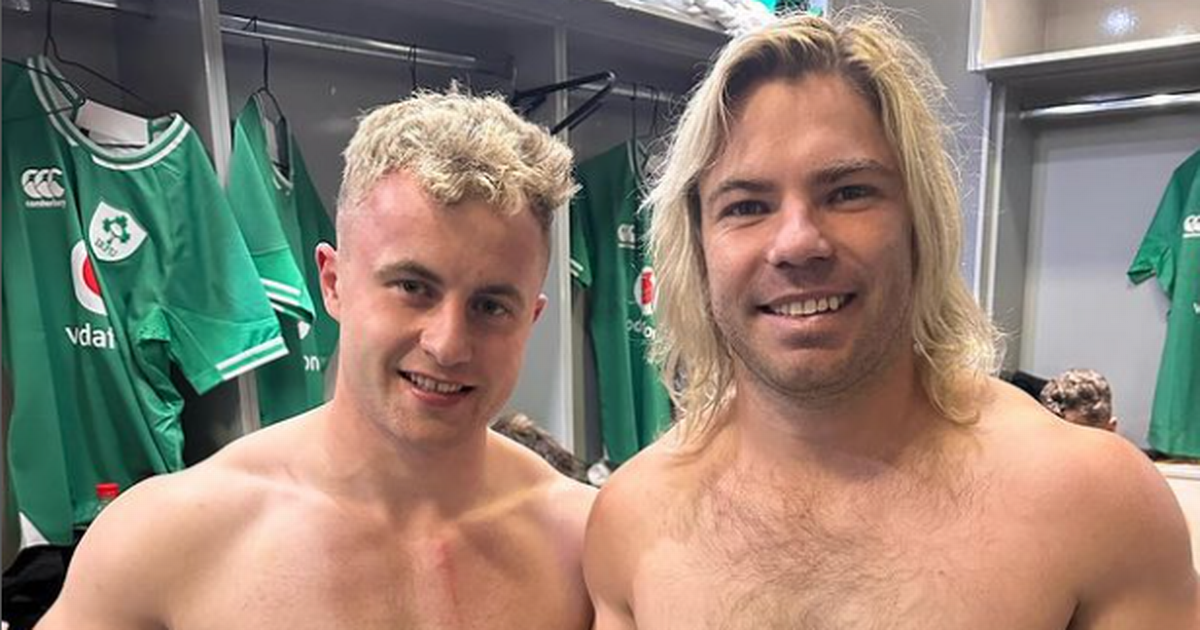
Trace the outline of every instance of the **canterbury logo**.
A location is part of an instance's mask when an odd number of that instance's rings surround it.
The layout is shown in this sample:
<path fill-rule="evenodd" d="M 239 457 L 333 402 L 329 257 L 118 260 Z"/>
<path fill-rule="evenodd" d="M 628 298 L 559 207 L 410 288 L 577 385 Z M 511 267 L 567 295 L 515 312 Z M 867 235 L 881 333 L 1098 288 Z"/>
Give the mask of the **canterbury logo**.
<path fill-rule="evenodd" d="M 1183 238 L 1200 238 L 1200 215 L 1190 215 L 1184 219 L 1183 226 Z"/>
<path fill-rule="evenodd" d="M 58 207 L 66 205 L 62 198 L 66 192 L 59 180 L 63 174 L 62 169 L 52 167 L 50 168 L 33 168 L 25 170 L 21 177 L 21 186 L 26 198 L 26 207 Z"/>

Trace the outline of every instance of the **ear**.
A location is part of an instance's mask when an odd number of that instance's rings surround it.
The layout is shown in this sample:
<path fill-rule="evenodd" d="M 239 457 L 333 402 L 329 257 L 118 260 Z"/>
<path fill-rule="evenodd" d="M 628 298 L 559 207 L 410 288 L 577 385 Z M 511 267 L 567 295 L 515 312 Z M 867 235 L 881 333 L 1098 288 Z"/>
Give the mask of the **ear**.
<path fill-rule="evenodd" d="M 325 309 L 333 319 L 340 322 L 340 299 L 338 289 L 338 271 L 337 266 L 338 252 L 330 243 L 322 242 L 317 245 L 315 252 L 315 258 L 318 269 L 321 291 Z"/>
<path fill-rule="evenodd" d="M 540 294 L 535 302 L 533 320 L 535 323 L 539 320 L 548 302 L 548 297 L 544 294 Z"/>

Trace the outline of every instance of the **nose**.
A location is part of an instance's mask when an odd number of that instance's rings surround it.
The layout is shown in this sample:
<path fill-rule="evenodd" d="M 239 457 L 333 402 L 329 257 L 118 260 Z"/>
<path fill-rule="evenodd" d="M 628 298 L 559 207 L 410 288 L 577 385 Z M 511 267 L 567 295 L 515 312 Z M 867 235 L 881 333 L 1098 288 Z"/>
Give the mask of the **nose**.
<path fill-rule="evenodd" d="M 451 367 L 468 362 L 472 358 L 471 339 L 465 308 L 460 308 L 448 301 L 428 315 L 420 336 L 420 346 L 423 351 L 437 362 L 440 367 Z"/>
<path fill-rule="evenodd" d="M 767 261 L 774 266 L 802 266 L 813 261 L 828 259 L 834 254 L 832 245 L 827 237 L 820 209 L 811 204 L 801 200 L 786 200 L 778 212 L 777 230 L 772 236 L 766 252 Z"/>

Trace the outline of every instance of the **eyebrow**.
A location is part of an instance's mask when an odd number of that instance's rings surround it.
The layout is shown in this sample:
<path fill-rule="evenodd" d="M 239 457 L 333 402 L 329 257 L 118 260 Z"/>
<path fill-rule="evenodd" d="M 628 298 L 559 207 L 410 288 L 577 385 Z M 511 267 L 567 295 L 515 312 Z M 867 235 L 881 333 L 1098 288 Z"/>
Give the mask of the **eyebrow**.
<path fill-rule="evenodd" d="M 498 284 L 486 285 L 473 292 L 477 295 L 485 295 L 495 297 L 505 297 L 515 302 L 519 308 L 523 308 L 525 304 L 525 300 L 523 294 L 513 285 L 505 283 Z"/>
<path fill-rule="evenodd" d="M 390 279 L 399 276 L 413 276 L 440 288 L 445 284 L 441 277 L 424 265 L 410 260 L 405 260 L 385 265 L 375 272 L 375 276 L 380 279 Z M 525 302 L 524 296 L 516 286 L 508 283 L 497 283 L 482 286 L 472 292 L 475 295 L 485 295 L 497 297 L 505 297 L 517 302 L 519 306 L 524 306 Z"/>
<path fill-rule="evenodd" d="M 374 275 L 379 279 L 388 279 L 403 275 L 415 276 L 420 279 L 435 285 L 441 286 L 443 283 L 442 279 L 438 275 L 428 268 L 414 261 L 408 260 L 396 262 L 387 264 L 377 270 Z"/>
<path fill-rule="evenodd" d="M 709 195 L 705 201 L 707 205 L 712 205 L 719 198 L 729 193 L 734 192 L 741 191 L 753 193 L 760 193 L 769 192 L 774 187 L 765 180 L 745 179 L 739 179 L 723 180 Z"/>
<path fill-rule="evenodd" d="M 852 175 L 864 172 L 875 173 L 889 177 L 893 177 L 897 174 L 894 168 L 876 160 L 868 158 L 862 158 L 835 162 L 819 170 L 810 177 L 811 181 L 817 184 L 831 184 Z"/>
<path fill-rule="evenodd" d="M 832 184 L 852 175 L 864 172 L 873 172 L 889 177 L 894 177 L 898 174 L 895 169 L 877 160 L 867 158 L 838 161 L 828 164 L 809 177 L 810 182 L 817 185 L 827 185 Z M 711 192 L 705 201 L 707 205 L 711 205 L 720 197 L 731 192 L 740 191 L 754 193 L 763 193 L 772 191 L 775 186 L 766 180 L 742 178 L 736 178 L 723 181 Z"/>

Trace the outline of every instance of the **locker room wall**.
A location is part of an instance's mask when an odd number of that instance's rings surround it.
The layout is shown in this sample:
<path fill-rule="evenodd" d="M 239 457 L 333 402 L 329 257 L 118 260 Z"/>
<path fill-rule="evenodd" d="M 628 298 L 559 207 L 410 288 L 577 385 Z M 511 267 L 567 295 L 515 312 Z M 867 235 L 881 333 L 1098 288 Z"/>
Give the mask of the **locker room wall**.
<path fill-rule="evenodd" d="M 358 118 L 372 107 L 406 97 L 412 90 L 410 64 L 400 60 L 309 48 L 269 41 L 269 84 L 288 118 L 293 133 L 297 136 L 315 183 L 329 213 L 333 217 L 343 161 L 341 155 L 356 127 Z M 382 11 L 370 16 L 370 26 L 345 19 L 349 11 L 287 3 L 224 0 L 219 3 L 221 12 L 304 26 L 438 48 L 433 26 Z M 235 118 L 249 95 L 262 85 L 262 52 L 260 41 L 224 33 L 222 39 L 230 115 Z M 419 86 L 431 89 L 444 88 L 455 78 L 464 86 L 469 82 L 465 71 L 421 65 L 415 70 Z M 498 57 L 508 46 L 494 34 L 464 25 L 458 36 L 465 43 L 471 41 L 481 57 Z M 500 79 L 479 75 L 469 79 L 477 90 L 507 89 Z M 467 55 L 473 52 L 460 45 L 452 49 Z M 444 41 L 439 48 L 450 50 Z"/>
<path fill-rule="evenodd" d="M 1172 171 L 1200 147 L 1200 114 L 1160 114 L 1127 119 L 1053 126 L 1041 130 L 1035 138 L 1025 299 L 1020 369 L 1049 377 L 1076 366 L 1096 369 L 1110 381 L 1120 433 L 1144 446 L 1165 333 L 1169 302 L 1153 279 L 1134 287 L 1125 274 L 1153 217 Z"/>
<path fill-rule="evenodd" d="M 642 47 L 626 45 L 605 38 L 585 35 L 571 37 L 568 55 L 572 76 L 580 76 L 611 69 L 618 75 L 621 87 L 629 88 L 631 83 L 640 84 L 638 94 L 646 85 L 683 99 L 703 74 L 704 66 L 700 54 L 669 54 Z M 570 134 L 578 163 L 582 163 L 612 147 L 632 139 L 635 122 L 638 136 L 652 152 L 665 150 L 665 136 L 675 118 L 682 112 L 683 100 L 675 104 L 657 104 L 647 98 L 634 99 L 624 95 L 610 95 L 603 106 Z M 586 317 L 590 297 L 573 288 L 572 343 L 576 369 L 575 392 L 575 415 L 577 430 L 582 432 L 582 444 L 576 440 L 578 454 L 589 462 L 599 460 L 603 454 L 595 362 Z M 586 91 L 572 92 L 570 107 L 580 106 L 591 93 Z"/>
<path fill-rule="evenodd" d="M 1120 434 L 1145 447 L 1146 435 L 1166 327 L 1167 303 L 1151 280 L 1135 288 L 1124 275 L 1148 227 L 1172 171 L 1200 145 L 1200 110 L 1150 106 L 1114 114 L 1102 102 L 1142 95 L 1200 90 L 1200 59 L 1186 42 L 1170 46 L 1164 40 L 1154 54 L 1136 54 L 1136 49 L 1087 49 L 1023 59 L 985 59 L 995 80 L 989 99 L 989 141 L 986 155 L 981 250 L 982 299 L 1009 338 L 1005 367 L 1051 377 L 1072 366 L 1097 369 L 1111 381 Z M 1057 11 L 1077 13 L 1078 29 L 1093 28 L 1097 43 L 1109 41 L 1091 3 L 1059 4 Z M 1071 117 L 1038 122 L 1022 115 L 1047 106 L 1090 103 Z M 1042 42 L 1055 51 L 1064 42 Z"/>

